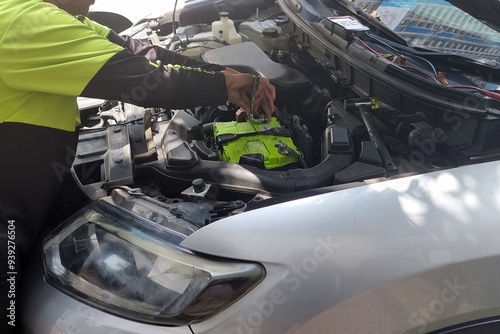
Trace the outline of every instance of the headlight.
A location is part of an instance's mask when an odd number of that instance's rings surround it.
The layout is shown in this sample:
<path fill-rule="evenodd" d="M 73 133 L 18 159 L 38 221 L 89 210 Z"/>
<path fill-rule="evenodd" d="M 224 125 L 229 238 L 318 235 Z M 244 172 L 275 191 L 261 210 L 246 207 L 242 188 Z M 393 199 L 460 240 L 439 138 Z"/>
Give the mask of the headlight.
<path fill-rule="evenodd" d="M 184 238 L 159 225 L 104 202 L 100 201 L 92 204 L 78 213 L 51 234 L 44 243 L 44 256 L 45 274 L 47 281 L 61 290 L 83 301 L 103 310 L 129 319 L 156 324 L 175 325 L 194 323 L 210 316 L 226 307 L 254 286 L 264 275 L 264 270 L 261 264 L 230 261 L 222 259 L 203 257 L 176 246 Z"/>

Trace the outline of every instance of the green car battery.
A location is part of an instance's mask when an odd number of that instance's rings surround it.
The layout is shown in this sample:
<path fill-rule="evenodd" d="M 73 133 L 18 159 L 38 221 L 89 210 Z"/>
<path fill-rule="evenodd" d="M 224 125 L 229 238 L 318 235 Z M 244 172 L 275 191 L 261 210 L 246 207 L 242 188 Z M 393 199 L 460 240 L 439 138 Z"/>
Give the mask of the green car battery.
<path fill-rule="evenodd" d="M 214 137 L 219 147 L 218 153 L 221 160 L 225 162 L 240 163 L 247 158 L 257 156 L 263 158 L 264 167 L 267 169 L 272 169 L 284 166 L 298 161 L 300 154 L 286 130 L 282 127 L 277 119 L 274 116 L 270 121 L 256 122 L 249 120 L 245 122 L 222 122 L 214 124 L 213 129 Z"/>

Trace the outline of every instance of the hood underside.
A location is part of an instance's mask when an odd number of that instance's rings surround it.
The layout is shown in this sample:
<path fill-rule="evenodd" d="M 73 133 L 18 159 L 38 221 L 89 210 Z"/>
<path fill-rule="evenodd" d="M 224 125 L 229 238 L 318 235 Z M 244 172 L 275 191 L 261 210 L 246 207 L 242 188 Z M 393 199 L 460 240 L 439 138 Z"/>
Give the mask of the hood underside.
<path fill-rule="evenodd" d="M 445 0 L 448 2 L 461 9 L 469 14 L 474 17 L 482 21 L 493 29 L 500 32 L 500 26 L 499 22 L 500 12 L 500 0 L 482 0 L 479 5 L 478 2 L 469 0 Z"/>

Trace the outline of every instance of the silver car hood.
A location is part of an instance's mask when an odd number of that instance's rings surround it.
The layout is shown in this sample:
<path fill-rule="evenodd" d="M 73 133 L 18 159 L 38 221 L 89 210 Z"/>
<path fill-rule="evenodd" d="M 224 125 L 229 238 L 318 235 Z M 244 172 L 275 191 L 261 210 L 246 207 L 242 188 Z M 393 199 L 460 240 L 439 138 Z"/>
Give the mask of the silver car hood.
<path fill-rule="evenodd" d="M 364 311 L 373 312 L 373 329 L 378 327 L 381 314 L 399 314 L 400 304 L 392 304 L 381 307 L 366 307 L 366 300 L 375 300 L 391 291 L 413 286 L 418 282 L 431 282 L 437 286 L 455 285 L 457 295 L 465 294 L 464 286 L 481 286 L 485 282 L 471 283 L 461 273 L 469 272 L 485 259 L 498 259 L 500 230 L 498 219 L 500 215 L 500 162 L 491 162 L 383 182 L 316 196 L 252 211 L 224 219 L 202 228 L 183 241 L 181 245 L 197 252 L 230 258 L 260 262 L 266 267 L 266 281 L 251 292 L 257 295 L 270 296 L 277 291 L 286 295 L 286 301 L 273 308 L 274 315 L 281 319 L 293 316 L 297 324 L 308 322 L 309 316 L 322 315 L 310 321 L 309 325 L 321 323 L 327 326 L 335 317 L 342 324 L 343 307 L 353 310 L 363 306 Z M 394 325 L 394 333 L 408 332 L 416 323 L 412 319 L 416 311 L 409 306 L 407 315 L 401 317 L 404 321 Z M 317 302 L 306 311 L 297 307 L 319 286 L 327 286 L 323 296 L 316 296 Z M 288 333 L 306 333 L 319 332 L 306 327 Z M 261 333 L 283 332 L 283 328 L 266 328 Z M 245 312 L 254 312 L 255 306 L 250 305 Z M 364 332 L 368 326 L 351 332 Z M 447 311 L 463 315 L 450 307 Z M 357 326 L 350 321 L 348 327 Z M 231 327 L 236 325 L 228 320 Z M 489 275 L 476 275 L 483 278 Z"/>

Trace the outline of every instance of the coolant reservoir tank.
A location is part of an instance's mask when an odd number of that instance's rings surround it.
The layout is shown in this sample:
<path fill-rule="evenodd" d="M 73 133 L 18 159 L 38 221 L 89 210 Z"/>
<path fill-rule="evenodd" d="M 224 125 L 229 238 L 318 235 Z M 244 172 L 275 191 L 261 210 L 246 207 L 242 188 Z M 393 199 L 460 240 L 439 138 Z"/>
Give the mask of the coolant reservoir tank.
<path fill-rule="evenodd" d="M 229 12 L 220 12 L 220 21 L 214 21 L 212 24 L 212 34 L 216 37 L 220 37 L 225 40 L 231 44 L 242 43 L 242 38 L 240 34 L 238 34 L 235 28 L 234 23 L 229 17 Z"/>

